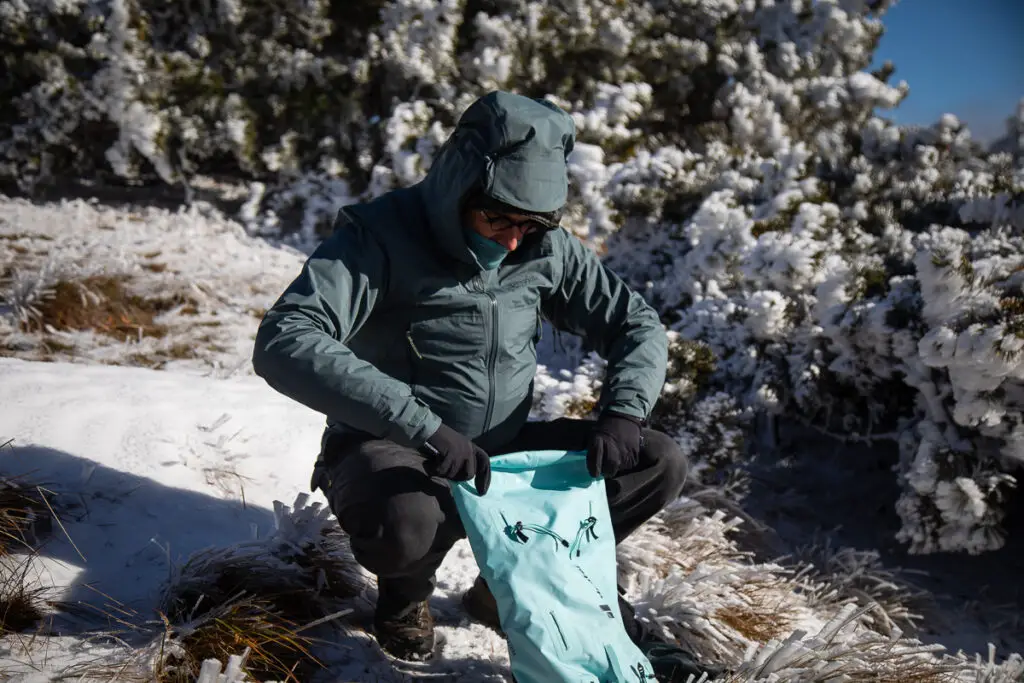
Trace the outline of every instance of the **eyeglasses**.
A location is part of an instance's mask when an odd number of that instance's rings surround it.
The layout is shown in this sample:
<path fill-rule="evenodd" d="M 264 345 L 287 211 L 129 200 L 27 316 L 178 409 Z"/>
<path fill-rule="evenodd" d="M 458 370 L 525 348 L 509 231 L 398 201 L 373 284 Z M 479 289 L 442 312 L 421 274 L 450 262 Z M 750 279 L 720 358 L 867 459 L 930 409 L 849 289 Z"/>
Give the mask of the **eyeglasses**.
<path fill-rule="evenodd" d="M 521 230 L 524 235 L 547 230 L 549 228 L 544 223 L 532 218 L 527 218 L 517 221 L 504 214 L 495 214 L 481 209 L 481 213 L 491 230 L 496 233 L 515 229 Z"/>

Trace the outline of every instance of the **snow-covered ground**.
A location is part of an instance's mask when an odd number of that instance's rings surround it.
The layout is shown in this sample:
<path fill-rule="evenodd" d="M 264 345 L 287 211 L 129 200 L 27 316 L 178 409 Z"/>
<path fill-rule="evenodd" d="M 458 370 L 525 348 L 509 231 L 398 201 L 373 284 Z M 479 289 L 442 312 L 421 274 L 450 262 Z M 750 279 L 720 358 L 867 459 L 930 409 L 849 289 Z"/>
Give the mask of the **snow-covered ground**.
<path fill-rule="evenodd" d="M 67 533 L 58 532 L 42 549 L 33 574 L 53 588 L 62 602 L 94 604 L 96 616 L 118 605 L 150 620 L 169 574 L 192 554 L 207 547 L 224 547 L 267 536 L 274 526 L 274 500 L 291 504 L 308 486 L 310 465 L 323 423 L 320 416 L 276 394 L 256 378 L 242 377 L 226 380 L 194 377 L 149 369 L 49 364 L 0 358 L 3 392 L 1 429 L 13 443 L 0 454 L 0 467 L 5 475 L 40 482 L 53 491 L 73 493 L 78 505 L 64 522 Z M 442 615 L 440 630 L 449 636 L 444 663 L 433 668 L 461 671 L 473 666 L 493 673 L 487 680 L 500 680 L 496 669 L 504 663 L 503 642 L 490 629 L 464 622 L 456 598 L 474 579 L 472 554 L 463 541 L 444 565 L 435 605 Z M 71 634 L 54 643 L 11 641 L 0 655 L 12 667 L 22 661 L 26 671 L 42 670 L 24 680 L 46 680 L 71 664 L 96 659 L 104 650 L 72 651 L 77 639 Z M 358 647 L 362 655 L 332 671 L 337 680 L 389 680 L 390 665 L 368 641 Z M 58 617 L 54 628 L 73 634 L 75 626 L 103 626 L 101 617 L 90 624 Z"/>
<path fill-rule="evenodd" d="M 131 210 L 116 209 L 83 200 L 37 206 L 21 200 L 3 200 L 0 206 L 0 282 L 6 273 L 13 281 L 7 288 L 9 301 L 0 300 L 0 354 L 25 358 L 139 365 L 224 376 L 247 373 L 253 337 L 260 317 L 299 269 L 305 256 L 298 250 L 247 236 L 240 224 L 199 208 L 177 212 L 141 207 Z M 154 323 L 162 326 L 159 334 L 139 333 L 129 325 L 115 335 L 96 334 L 91 331 L 53 331 L 43 336 L 19 333 L 11 311 L 29 307 L 60 282 L 87 282 L 78 295 L 89 298 L 88 283 L 98 278 L 115 278 L 130 295 L 135 295 L 158 312 Z"/>
<path fill-rule="evenodd" d="M 23 683 L 56 680 L 73 666 L 126 655 L 139 642 L 89 638 L 96 629 L 112 629 L 110 613 L 134 615 L 126 621 L 154 622 L 158 600 L 168 581 L 191 555 L 205 548 L 226 548 L 273 536 L 275 525 L 306 492 L 323 417 L 276 394 L 251 373 L 248 360 L 258 317 L 302 264 L 303 253 L 250 237 L 239 225 L 204 210 L 111 209 L 85 202 L 39 205 L 0 198 L 0 283 L 7 291 L 0 308 L 0 389 L 0 445 L 0 475 L 33 481 L 57 493 L 71 506 L 32 562 L 30 578 L 47 588 L 55 605 L 41 637 L 10 636 L 0 641 L 0 677 Z M 911 661 L 949 666 L 950 675 L 927 680 L 1019 681 L 1024 674 L 1020 659 L 1012 659 L 997 673 L 973 662 L 983 651 L 935 659 L 891 624 L 879 627 L 879 613 L 844 620 L 856 591 L 830 596 L 828 584 L 803 582 L 772 562 L 742 553 L 732 537 L 736 521 L 699 497 L 686 498 L 638 532 L 620 551 L 621 572 L 640 611 L 654 616 L 664 633 L 740 671 L 735 680 L 784 681 L 832 680 L 831 665 L 864 679 L 899 680 Z M 461 542 L 443 565 L 433 606 L 446 642 L 439 659 L 426 665 L 393 667 L 370 639 L 358 633 L 336 634 L 336 646 L 323 655 L 330 666 L 323 681 L 447 680 L 498 681 L 508 676 L 505 643 L 489 630 L 467 619 L 457 600 L 477 573 L 467 542 Z M 17 320 L 43 301 L 45 289 L 99 275 L 114 277 L 139 300 L 174 300 L 153 319 L 161 335 L 131 334 L 120 327 L 115 337 L 90 331 L 19 331 Z M 1022 643 L 1021 628 L 988 634 L 1001 659 Z M 959 624 L 977 643 L 978 619 Z"/>

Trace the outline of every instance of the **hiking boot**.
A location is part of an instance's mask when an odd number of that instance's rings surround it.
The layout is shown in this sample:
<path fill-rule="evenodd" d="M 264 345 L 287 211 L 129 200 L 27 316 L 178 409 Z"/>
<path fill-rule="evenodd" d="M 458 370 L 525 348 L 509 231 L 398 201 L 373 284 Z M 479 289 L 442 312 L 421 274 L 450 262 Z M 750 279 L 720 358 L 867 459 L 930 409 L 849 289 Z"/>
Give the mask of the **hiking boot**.
<path fill-rule="evenodd" d="M 689 681 L 701 680 L 701 676 L 706 676 L 708 681 L 713 681 L 726 674 L 732 673 L 723 667 L 700 662 L 691 652 L 677 645 L 651 640 L 637 645 L 653 666 L 655 676 L 658 683 L 685 683 Z"/>
<path fill-rule="evenodd" d="M 462 599 L 463 606 L 470 616 L 504 636 L 500 623 L 498 608 L 496 601 L 483 578 L 478 576 L 471 588 L 464 593 Z"/>
<path fill-rule="evenodd" d="M 373 623 L 375 636 L 380 647 L 391 656 L 400 659 L 414 661 L 424 661 L 431 658 L 436 643 L 435 636 L 434 621 L 427 601 L 401 605 L 396 605 L 382 590 L 379 596 Z"/>
<path fill-rule="evenodd" d="M 699 680 L 706 675 L 708 681 L 713 681 L 724 674 L 732 673 L 723 667 L 702 662 L 690 651 L 676 644 L 668 642 L 656 635 L 638 619 L 634 607 L 625 599 L 624 591 L 620 585 L 618 599 L 627 633 L 632 641 L 644 654 L 653 667 L 656 680 L 660 683 L 685 683 L 691 680 Z"/>

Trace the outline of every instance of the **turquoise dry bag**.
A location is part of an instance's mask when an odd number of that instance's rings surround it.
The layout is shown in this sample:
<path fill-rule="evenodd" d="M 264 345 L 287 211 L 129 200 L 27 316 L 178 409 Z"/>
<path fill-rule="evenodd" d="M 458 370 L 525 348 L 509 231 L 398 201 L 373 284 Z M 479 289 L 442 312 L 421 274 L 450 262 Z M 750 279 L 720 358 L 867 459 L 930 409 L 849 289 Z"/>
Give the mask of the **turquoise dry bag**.
<path fill-rule="evenodd" d="M 626 634 L 618 607 L 615 544 L 603 480 L 590 477 L 583 452 L 529 451 L 491 457 L 492 481 L 486 496 L 478 496 L 471 480 L 452 485 L 453 494 L 481 574 L 497 601 L 501 626 L 506 634 L 512 672 L 518 683 L 636 683 L 655 679 L 651 664 Z"/>

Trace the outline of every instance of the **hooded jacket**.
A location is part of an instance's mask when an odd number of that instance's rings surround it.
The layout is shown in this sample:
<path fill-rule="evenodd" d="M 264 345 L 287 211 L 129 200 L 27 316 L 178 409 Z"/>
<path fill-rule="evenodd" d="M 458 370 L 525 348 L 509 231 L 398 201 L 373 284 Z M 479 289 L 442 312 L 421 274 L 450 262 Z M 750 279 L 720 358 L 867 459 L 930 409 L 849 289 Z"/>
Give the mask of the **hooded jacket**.
<path fill-rule="evenodd" d="M 274 389 L 327 416 L 328 430 L 358 431 L 418 449 L 443 422 L 488 449 L 503 446 L 518 432 L 530 412 L 542 316 L 560 330 L 579 335 L 608 363 L 599 407 L 644 420 L 663 387 L 667 357 L 667 337 L 657 314 L 572 234 L 561 228 L 531 235 L 494 270 L 484 270 L 467 245 L 461 219 L 463 200 L 476 191 L 527 212 L 552 212 L 565 205 L 568 188 L 566 160 L 574 145 L 574 125 L 567 113 L 547 102 L 497 91 L 477 100 L 465 111 L 422 182 L 342 209 L 333 233 L 316 248 L 298 275 L 264 316 L 256 335 L 252 361 L 255 372 Z"/>

